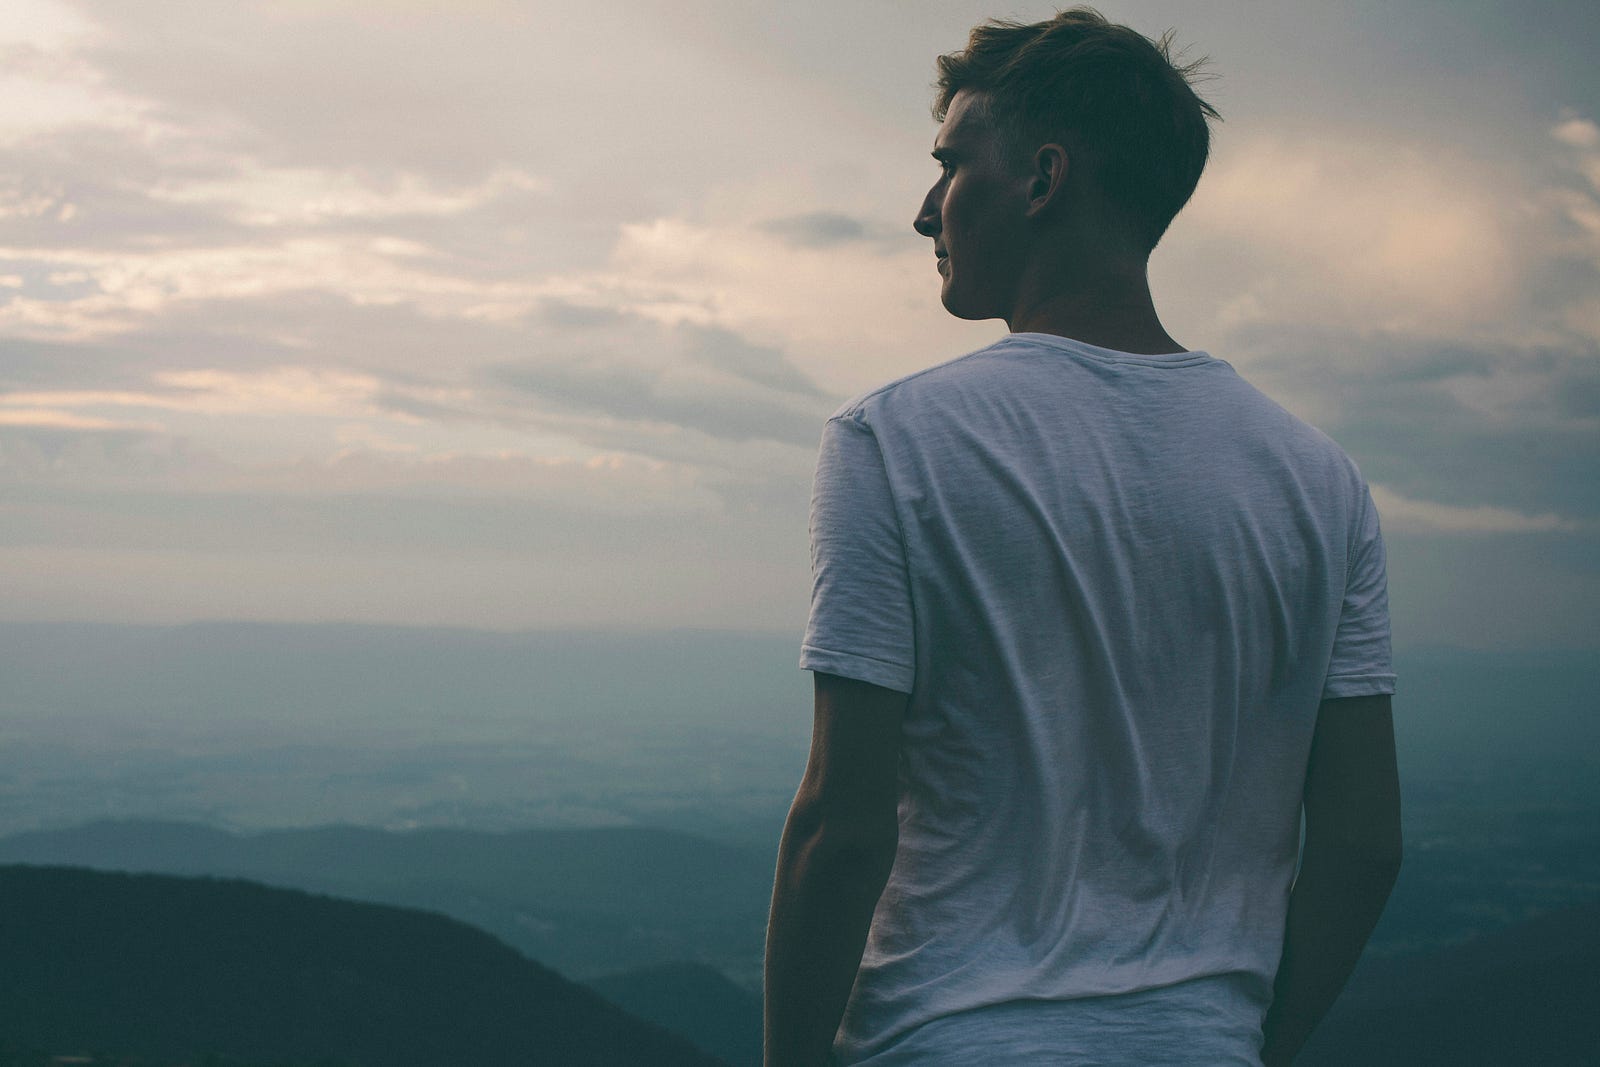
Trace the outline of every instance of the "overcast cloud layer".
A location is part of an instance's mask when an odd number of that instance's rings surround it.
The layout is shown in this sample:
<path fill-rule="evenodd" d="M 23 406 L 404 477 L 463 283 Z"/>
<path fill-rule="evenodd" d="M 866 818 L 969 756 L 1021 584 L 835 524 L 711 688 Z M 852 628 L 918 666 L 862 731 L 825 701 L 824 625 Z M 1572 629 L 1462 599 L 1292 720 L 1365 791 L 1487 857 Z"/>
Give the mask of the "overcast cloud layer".
<path fill-rule="evenodd" d="M 77 3 L 13 0 L 0 13 L 0 609 L 4 618 L 176 622 L 198 618 L 333 619 L 498 627 L 684 625 L 794 631 L 805 621 L 809 476 L 822 419 L 852 393 L 988 343 L 1005 327 L 953 321 L 939 308 L 932 254 L 908 223 L 934 173 L 928 107 L 934 58 L 995 10 L 974 4 L 565 3 Z M 1101 11 L 1153 37 L 1168 28 L 1219 76 L 1199 88 L 1223 112 L 1208 173 L 1152 260 L 1152 288 L 1170 334 L 1218 356 L 1347 447 L 1371 480 L 1389 538 L 1397 643 L 1594 645 L 1600 611 L 1600 95 L 1587 5 L 1543 5 L 1536 20 L 1480 4 L 1103 3 Z M 1032 3 L 1010 13 L 1035 20 L 1055 9 Z"/>

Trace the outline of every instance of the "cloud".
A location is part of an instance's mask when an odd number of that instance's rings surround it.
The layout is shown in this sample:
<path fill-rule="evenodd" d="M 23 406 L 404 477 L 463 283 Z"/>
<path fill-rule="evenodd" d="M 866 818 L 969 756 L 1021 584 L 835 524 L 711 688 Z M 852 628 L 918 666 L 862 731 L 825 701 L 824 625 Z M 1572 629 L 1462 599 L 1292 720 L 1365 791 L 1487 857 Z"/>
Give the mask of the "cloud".
<path fill-rule="evenodd" d="M 760 228 L 795 246 L 805 248 L 826 248 L 868 240 L 873 234 L 873 229 L 861 220 L 844 214 L 818 211 L 772 219 L 760 224 Z"/>
<path fill-rule="evenodd" d="M 720 327 L 684 324 L 676 328 L 688 358 L 720 372 L 754 384 L 803 397 L 823 398 L 827 396 L 780 350 L 774 346 L 753 344 L 731 330 Z"/>
<path fill-rule="evenodd" d="M 0 419 L 0 480 L 16 501 L 21 499 L 17 491 L 27 487 L 96 492 L 102 490 L 124 491 L 199 482 L 212 484 L 225 473 L 226 466 L 213 452 L 156 428 L 134 425 L 93 425 L 97 420 L 69 416 L 63 421 L 44 423 Z"/>
<path fill-rule="evenodd" d="M 696 465 L 725 480 L 804 467 L 824 417 L 835 403 L 784 352 L 721 327 L 666 324 L 610 306 L 538 301 L 532 317 L 430 318 L 412 304 L 355 304 L 333 295 L 306 291 L 167 304 L 147 323 L 95 343 L 11 342 L 11 390 L 0 392 L 0 411 L 57 410 L 78 418 L 146 421 L 198 436 L 229 452 L 242 440 L 253 453 L 274 440 L 283 451 L 333 453 L 350 443 L 352 430 L 427 455 L 528 450 L 583 459 L 608 450 Z M 751 444 L 765 438 L 782 439 L 781 456 Z M 518 367 L 508 378 L 495 371 Z"/>
<path fill-rule="evenodd" d="M 581 329 L 598 326 L 615 326 L 624 319 L 623 313 L 612 307 L 601 305 L 584 305 L 552 297 L 541 300 L 536 313 L 545 323 L 557 328 L 574 328 Z"/>
<path fill-rule="evenodd" d="M 1563 108 L 1558 122 L 1548 131 L 1553 139 L 1565 148 L 1568 172 L 1576 179 L 1555 183 L 1542 190 L 1541 201 L 1548 210 L 1569 222 L 1568 230 L 1558 235 L 1556 246 L 1567 262 L 1574 290 L 1562 304 L 1565 326 L 1585 336 L 1600 341 L 1600 125 L 1572 108 Z"/>
<path fill-rule="evenodd" d="M 83 59 L 82 50 L 100 37 L 96 27 L 62 5 L 19 0 L 6 6 L 7 17 L 16 20 L 0 30 L 0 104 L 0 145 L 11 145 L 76 124 L 131 130 L 154 130 L 158 125 L 145 101 L 106 85 L 100 71 Z M 20 7 L 24 9 L 21 15 L 12 14 Z"/>
<path fill-rule="evenodd" d="M 721 325 L 762 342 L 778 342 L 823 391 L 840 398 L 992 342 L 1005 331 L 1002 323 L 966 323 L 950 318 L 938 304 L 939 285 L 931 249 L 910 234 L 902 247 L 885 248 L 862 242 L 824 248 L 798 247 L 741 219 L 702 224 L 679 218 L 659 218 L 646 223 L 624 225 L 610 264 L 609 281 L 621 291 L 649 295 L 632 303 L 636 313 L 664 320 Z"/>
<path fill-rule="evenodd" d="M 1496 327 L 1514 310 L 1527 255 L 1517 203 L 1504 197 L 1505 177 L 1485 163 L 1442 145 L 1409 142 L 1365 131 L 1320 127 L 1314 134 L 1263 131 L 1221 140 L 1192 201 L 1174 224 L 1170 252 L 1158 252 L 1167 274 L 1184 281 L 1178 297 L 1184 312 L 1223 330 L 1251 322 L 1298 322 L 1327 326 L 1360 322 L 1391 330 L 1433 330 L 1446 321 L 1463 334 Z"/>
<path fill-rule="evenodd" d="M 805 490 L 823 417 L 846 396 L 989 343 L 1004 327 L 946 316 L 930 248 L 908 225 L 931 174 L 926 87 L 932 56 L 958 45 L 973 17 L 953 10 L 919 21 L 837 3 L 822 9 L 721 4 L 695 12 L 658 0 L 607 8 L 564 0 L 443 6 L 374 0 L 155 5 L 19 0 L 0 9 L 0 474 L 5 529 L 28 546 L 0 558 L 0 576 L 30 604 L 111 617 L 152 612 L 477 620 L 752 618 L 784 623 L 759 597 L 803 607 Z M 1381 491 L 1399 550 L 1423 537 L 1462 553 L 1491 541 L 1586 546 L 1600 507 L 1595 441 L 1600 440 L 1600 129 L 1587 106 L 1549 115 L 1511 91 L 1460 118 L 1460 57 L 1432 46 L 1414 12 L 1372 20 L 1317 16 L 1340 48 L 1291 55 L 1275 47 L 1296 17 L 1221 8 L 1208 33 L 1285 63 L 1223 71 L 1242 91 L 1205 180 L 1153 262 L 1155 299 L 1174 335 L 1218 354 L 1346 445 Z M 1565 45 L 1552 99 L 1590 101 L 1593 64 Z M 1516 20 L 1473 40 L 1522 58 L 1553 55 Z M 1360 73 L 1328 56 L 1367 54 Z"/>
<path fill-rule="evenodd" d="M 65 202 L 60 190 L 28 186 L 15 175 L 0 176 L 0 220 L 23 219 L 34 219 L 49 216 L 60 222 L 69 221 L 76 210 L 75 205 Z"/>
<path fill-rule="evenodd" d="M 81 430 L 140 429 L 160 429 L 150 424 L 134 423 L 78 414 L 38 406 L 19 409 L 7 409 L 0 406 L 0 426 L 26 426 Z"/>
<path fill-rule="evenodd" d="M 380 384 L 375 377 L 324 368 L 285 366 L 259 372 L 238 372 L 215 369 L 194 369 L 157 372 L 152 378 L 159 391 L 22 391 L 0 394 L 0 413 L 64 407 L 95 408 L 132 408 L 159 411 L 178 411 L 214 416 L 237 416 L 350 415 L 374 411 L 371 401 Z"/>
<path fill-rule="evenodd" d="M 70 7 L 50 0 L 13 0 L 0 10 L 0 48 L 43 50 L 52 50 L 81 39 L 92 30 L 91 24 Z"/>
<path fill-rule="evenodd" d="M 1585 521 L 1600 517 L 1600 345 L 1576 340 L 1564 346 L 1475 343 L 1374 330 L 1352 331 L 1264 325 L 1239 331 L 1230 349 L 1216 353 L 1233 362 L 1243 375 L 1294 412 L 1330 434 L 1354 456 L 1369 479 L 1404 497 L 1468 508 L 1485 506 L 1534 515 L 1554 513 Z"/>
<path fill-rule="evenodd" d="M 16 503 L 71 500 L 79 512 L 121 514 L 138 501 L 166 500 L 163 522 L 176 531 L 186 525 L 182 515 L 193 507 L 228 515 L 270 507 L 269 499 L 402 499 L 423 502 L 410 510 L 417 516 L 454 507 L 467 500 L 536 502 L 559 511 L 620 516 L 721 512 L 724 500 L 695 467 L 628 454 L 596 452 L 584 457 L 511 452 L 425 455 L 394 447 L 363 425 L 342 427 L 346 446 L 331 456 L 235 463 L 184 437 L 150 427 L 93 424 L 93 419 L 29 423 L 0 418 L 0 480 Z"/>
<path fill-rule="evenodd" d="M 0 247 L 0 258 L 27 265 L 30 270 L 88 282 L 93 288 L 87 294 L 61 297 L 18 295 L 0 305 L 0 330 L 14 337 L 86 341 L 128 332 L 180 305 L 314 291 L 334 293 L 356 304 L 413 304 L 429 315 L 492 318 L 508 300 L 520 308 L 531 299 L 525 284 L 484 282 L 454 276 L 426 265 L 427 249 L 400 238 L 360 235 L 327 235 L 212 248 L 181 247 L 140 253 Z"/>
<path fill-rule="evenodd" d="M 1531 515 L 1509 509 L 1485 505 L 1464 507 L 1408 498 L 1374 483 L 1371 492 L 1386 531 L 1429 534 L 1486 534 L 1575 532 L 1583 528 L 1583 524 L 1552 512 Z"/>
<path fill-rule="evenodd" d="M 1551 131 L 1552 135 L 1562 142 L 1576 149 L 1600 151 L 1600 126 L 1593 121 L 1580 115 L 1573 109 L 1564 109 L 1561 119 Z M 1595 184 L 1600 187 L 1600 178 L 1595 178 Z"/>
<path fill-rule="evenodd" d="M 713 437 L 736 441 L 762 439 L 814 447 L 826 406 L 815 389 L 774 350 L 750 346 L 729 332 L 684 324 L 662 331 L 664 344 L 654 351 L 564 352 L 549 358 L 498 365 L 489 371 L 490 379 L 564 408 L 597 412 L 625 420 L 689 427 Z"/>
<path fill-rule="evenodd" d="M 179 204 L 200 204 L 219 207 L 228 216 L 248 226 L 274 228 L 289 225 L 312 225 L 356 219 L 389 219 L 422 216 L 452 217 L 468 213 L 502 197 L 540 192 L 547 184 L 518 169 L 501 167 L 477 183 L 453 188 L 440 186 L 418 175 L 402 171 L 380 182 L 353 172 L 310 168 L 266 167 L 252 160 L 240 160 L 235 174 L 223 179 L 170 182 L 152 188 L 149 194 L 154 200 Z"/>
<path fill-rule="evenodd" d="M 219 205 L 165 201 L 152 195 L 157 185 L 216 180 L 235 163 L 209 147 L 186 148 L 187 138 L 149 137 L 136 130 L 75 124 L 9 145 L 0 144 L 0 244 L 49 253 L 122 250 L 138 253 L 181 245 L 191 247 L 235 243 L 249 238 L 248 228 L 229 219 Z"/>
<path fill-rule="evenodd" d="M 619 447 L 748 474 L 755 441 L 797 451 L 813 448 L 821 419 L 845 393 L 953 352 L 928 325 L 914 330 L 903 269 L 874 261 L 894 247 L 850 238 L 889 232 L 866 215 L 821 210 L 776 218 L 756 202 L 700 224 L 664 215 L 638 224 L 605 222 L 604 180 L 573 184 L 571 165 L 592 157 L 527 133 L 584 126 L 627 132 L 605 115 L 634 112 L 639 88 L 664 108 L 673 94 L 717 97 L 719 121 L 770 126 L 758 94 L 723 92 L 741 77 L 714 65 L 686 78 L 660 78 L 709 46 L 694 35 L 613 35 L 591 11 L 579 32 L 615 39 L 617 67 L 638 83 L 595 90 L 585 60 L 564 76 L 559 55 L 535 73 L 509 43 L 536 39 L 562 15 L 493 5 L 450 20 L 426 11 L 240 5 L 132 20 L 115 5 L 86 2 L 55 36 L 34 39 L 30 78 L 75 92 L 83 107 L 56 111 L 0 146 L 18 179 L 0 190 L 0 269 L 22 283 L 0 293 L 0 333 L 35 355 L 13 372 L 12 420 L 51 419 L 87 427 L 154 413 L 177 432 L 231 404 L 281 424 L 271 433 L 287 444 L 292 419 L 346 420 L 345 434 L 438 455 L 439 442 L 387 424 L 408 419 L 482 434 L 561 436 L 574 453 Z M 762 165 L 732 135 L 693 153 L 692 181 L 724 157 L 765 172 L 786 189 L 805 172 Z M 656 158 L 649 187 L 668 190 L 674 160 L 689 161 L 666 126 L 632 144 L 637 158 Z M 58 362 L 55 382 L 29 374 L 53 353 L 94 352 L 101 364 L 78 389 Z M 570 80 L 581 114 L 552 99 L 527 78 Z M 291 406 L 283 367 L 323 376 Z M 789 104 L 791 135 L 830 109 Z M 408 50 L 425 37 L 431 42 L 424 89 Z M 298 447 L 339 447 L 341 430 L 328 426 Z M 931 269 L 922 271 L 915 297 L 927 308 L 937 285 Z M 203 431 L 227 452 L 241 423 Z M 339 375 L 361 382 L 310 402 Z M 669 18 L 667 8 L 621 20 Z M 317 91 L 332 76 L 343 92 Z M 616 171 L 632 189 L 638 173 Z"/>
<path fill-rule="evenodd" d="M 778 139 L 771 116 L 782 113 L 790 128 L 807 121 L 794 96 L 711 53 L 679 5 L 649 2 L 608 8 L 564 0 L 535 4 L 488 2 L 451 7 L 376 2 L 279 4 L 261 0 L 154 7 L 136 15 L 116 0 L 83 0 L 78 7 L 99 32 L 81 52 L 107 85 L 176 125 L 209 130 L 213 141 L 264 148 L 264 165 L 408 172 L 451 183 L 465 182 L 507 163 L 591 195 L 630 179 L 644 160 L 667 202 L 678 202 L 702 181 L 702 163 L 736 178 L 769 166 L 749 145 Z M 718 133 L 686 148 L 680 117 L 697 116 Z"/>

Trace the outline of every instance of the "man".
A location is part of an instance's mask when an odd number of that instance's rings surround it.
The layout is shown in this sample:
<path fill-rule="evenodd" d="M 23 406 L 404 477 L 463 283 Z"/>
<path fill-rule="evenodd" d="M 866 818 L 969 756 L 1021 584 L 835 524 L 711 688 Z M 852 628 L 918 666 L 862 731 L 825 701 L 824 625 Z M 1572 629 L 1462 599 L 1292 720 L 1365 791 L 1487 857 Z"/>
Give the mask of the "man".
<path fill-rule="evenodd" d="M 1197 183 L 1208 152 L 1207 106 L 1158 44 L 1081 7 L 1034 26 L 992 22 L 974 29 L 967 50 L 941 58 L 935 154 L 941 170 L 914 223 L 934 247 L 944 306 L 958 318 L 1004 318 L 1012 333 L 986 349 L 901 379 L 844 405 L 824 427 L 812 505 L 814 601 L 800 664 L 816 673 L 812 752 L 781 842 L 766 956 L 766 1063 L 797 1064 L 1288 1064 L 1338 993 L 1388 896 L 1400 855 L 1384 549 L 1368 488 L 1342 449 L 1246 384 L 1227 363 L 1173 341 L 1157 318 L 1146 281 L 1146 259 Z"/>

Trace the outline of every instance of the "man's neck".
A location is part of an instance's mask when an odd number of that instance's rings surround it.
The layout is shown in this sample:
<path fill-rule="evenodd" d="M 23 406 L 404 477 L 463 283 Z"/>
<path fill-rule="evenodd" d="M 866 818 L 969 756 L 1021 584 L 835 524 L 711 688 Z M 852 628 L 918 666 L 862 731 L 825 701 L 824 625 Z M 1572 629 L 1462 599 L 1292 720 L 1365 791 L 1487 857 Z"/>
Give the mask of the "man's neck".
<path fill-rule="evenodd" d="M 1138 354 L 1171 354 L 1188 350 L 1167 334 L 1155 311 L 1144 272 L 1102 276 L 1087 284 L 1041 286 L 1038 295 L 1025 294 L 1018 302 L 1016 312 L 1005 320 L 1012 332 L 1039 332 L 1068 337 L 1102 348 Z"/>

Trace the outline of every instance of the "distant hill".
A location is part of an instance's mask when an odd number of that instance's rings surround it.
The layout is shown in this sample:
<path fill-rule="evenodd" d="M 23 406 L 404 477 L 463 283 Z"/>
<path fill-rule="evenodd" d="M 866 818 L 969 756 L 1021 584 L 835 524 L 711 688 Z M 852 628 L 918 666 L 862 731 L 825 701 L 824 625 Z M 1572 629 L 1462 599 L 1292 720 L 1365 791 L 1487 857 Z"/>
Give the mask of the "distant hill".
<path fill-rule="evenodd" d="M 1553 1067 L 1600 1065 L 1600 906 L 1600 902 L 1556 911 L 1453 947 L 1405 957 L 1362 961 L 1346 990 L 1296 1062 L 1296 1067 L 1497 1067 L 1525 1064 Z"/>
<path fill-rule="evenodd" d="M 734 1067 L 760 1067 L 762 1055 L 762 1004 L 759 997 L 734 984 L 713 968 L 691 963 L 674 963 L 608 976 L 586 984 L 632 1014 L 689 1037 L 696 1045 L 721 1057 Z"/>
<path fill-rule="evenodd" d="M 592 991 L 573 984 L 480 931 L 437 915 L 320 897 L 238 881 L 121 874 L 48 867 L 0 867 L 0 1031 L 15 1048 L 107 1052 L 154 1062 L 200 1062 L 208 1054 L 256 1064 L 336 1064 L 351 1067 L 433 1067 L 474 1064 L 548 1064 L 563 1067 L 713 1067 L 720 1062 L 681 1039 L 625 1013 Z"/>
<path fill-rule="evenodd" d="M 26 833 L 0 839 L 0 863 L 48 864 L 173 874 L 235 877 L 355 899 L 437 911 L 479 927 L 571 978 L 586 979 L 644 966 L 688 960 L 715 965 L 725 973 L 756 983 L 774 869 L 768 850 L 730 846 L 671 831 L 631 828 L 502 832 L 433 829 L 397 832 L 341 826 L 239 835 L 195 824 L 129 821 L 96 823 L 68 830 Z"/>

